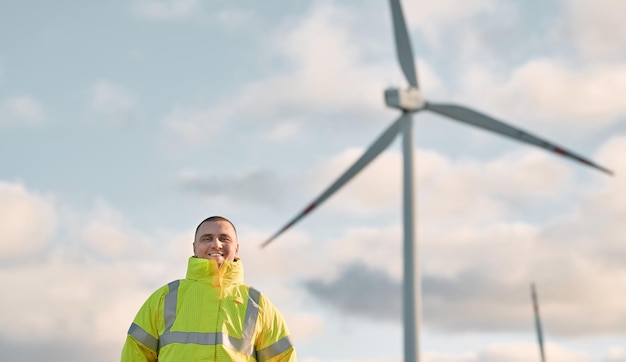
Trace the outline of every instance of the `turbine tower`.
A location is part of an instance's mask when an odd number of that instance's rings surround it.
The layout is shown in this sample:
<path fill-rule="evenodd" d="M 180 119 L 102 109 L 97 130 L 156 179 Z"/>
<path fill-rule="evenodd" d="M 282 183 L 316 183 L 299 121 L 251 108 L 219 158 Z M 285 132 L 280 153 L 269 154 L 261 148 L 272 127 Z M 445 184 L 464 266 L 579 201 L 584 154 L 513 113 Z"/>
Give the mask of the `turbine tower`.
<path fill-rule="evenodd" d="M 523 142 L 534 145 L 609 174 L 611 171 L 557 145 L 481 113 L 460 105 L 427 102 L 422 96 L 419 87 L 413 54 L 400 2 L 399 0 L 390 0 L 397 57 L 402 71 L 409 85 L 406 89 L 387 89 L 384 94 L 386 103 L 389 107 L 399 109 L 402 113 L 348 170 L 343 173 L 334 183 L 283 227 L 260 246 L 265 247 L 280 235 L 314 210 L 348 182 L 389 146 L 398 134 L 402 133 L 403 165 L 403 314 L 404 338 L 404 362 L 418 362 L 420 354 L 419 333 L 421 314 L 421 292 L 417 243 L 415 239 L 414 198 L 413 141 L 412 118 L 413 114 L 422 111 L 428 111 Z"/>
<path fill-rule="evenodd" d="M 531 296 L 533 304 L 536 332 L 538 340 L 539 348 L 540 350 L 541 362 L 546 362 L 545 356 L 543 336 L 542 328 L 540 318 L 539 308 L 537 296 L 535 287 L 534 283 L 531 283 Z"/>

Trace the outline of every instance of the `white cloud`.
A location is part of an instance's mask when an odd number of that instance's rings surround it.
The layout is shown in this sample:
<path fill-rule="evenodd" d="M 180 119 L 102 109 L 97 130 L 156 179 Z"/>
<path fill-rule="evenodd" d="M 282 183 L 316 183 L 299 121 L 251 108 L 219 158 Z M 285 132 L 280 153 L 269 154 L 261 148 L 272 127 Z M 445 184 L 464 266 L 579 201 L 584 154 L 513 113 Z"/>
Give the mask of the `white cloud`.
<path fill-rule="evenodd" d="M 7 223 L 0 238 L 0 249 L 3 258 L 10 262 L 0 265 L 0 282 L 13 292 L 13 297 L 0 301 L 0 309 L 22 311 L 5 316 L 0 322 L 0 329 L 11 332 L 0 333 L 0 342 L 18 346 L 23 345 L 25 341 L 42 345 L 53 342 L 58 348 L 53 352 L 61 354 L 86 335 L 90 336 L 89 343 L 103 349 L 102 361 L 119 356 L 125 333 L 139 307 L 155 289 L 171 280 L 184 277 L 185 262 L 191 254 L 192 232 L 180 234 L 159 230 L 146 234 L 134 228 L 120 212 L 103 201 L 97 201 L 90 209 L 79 212 L 65 205 L 62 216 L 56 215 L 51 201 L 25 189 L 22 185 L 3 182 L 0 186 L 0 215 Z M 291 329 L 301 343 L 323 332 L 323 323 L 320 317 L 292 307 L 294 291 L 279 287 L 261 289 L 280 305 L 290 306 L 281 309 L 288 316 Z M 249 280 L 261 286 L 272 285 L 272 272 L 268 266 L 268 259 L 255 256 L 246 261 L 247 270 L 252 272 Z M 291 264 L 284 262 L 284 254 L 271 253 L 277 257 L 273 265 L 282 265 L 281 277 Z M 257 245 L 248 245 L 247 253 L 255 253 Z M 61 229 L 62 239 L 52 234 L 55 229 Z M 32 262 L 27 263 L 17 262 L 27 255 Z M 57 218 L 61 225 L 55 227 Z"/>
<path fill-rule="evenodd" d="M 220 107 L 216 109 L 200 109 L 178 105 L 173 110 L 166 118 L 163 122 L 165 131 L 171 135 L 176 139 L 184 141 L 183 143 L 200 144 L 218 136 L 224 132 L 223 128 L 226 120 L 230 117 L 234 111 L 230 106 Z"/>
<path fill-rule="evenodd" d="M 155 288 L 178 276 L 172 270 L 184 271 L 184 261 L 190 253 L 190 235 L 145 235 L 128 224 L 121 213 L 101 202 L 88 212 L 82 213 L 64 227 L 73 229 L 70 235 L 77 236 L 99 254 L 116 257 L 104 261 L 91 258 L 64 259 L 62 252 L 36 265 L 0 269 L 0 280 L 12 289 L 18 289 L 24 283 L 35 286 L 19 293 L 19 298 L 4 303 L 4 309 L 28 308 L 34 312 L 26 314 L 17 313 L 4 321 L 6 330 L 11 330 L 12 338 L 46 339 L 55 330 L 62 328 L 69 343 L 88 334 L 113 349 L 121 347 L 125 331 L 138 307 Z M 571 288 L 572 278 L 583 284 L 595 282 L 594 295 L 606 296 L 599 301 L 573 305 L 568 300 L 580 302 L 580 293 L 567 293 L 565 286 L 552 296 L 544 292 L 546 284 L 539 284 L 545 327 L 557 330 L 564 320 L 581 320 L 572 317 L 592 307 L 596 310 L 604 308 L 606 313 L 598 315 L 596 330 L 604 329 L 610 322 L 604 315 L 614 319 L 622 311 L 626 301 L 615 297 L 626 280 L 617 274 L 593 265 L 575 272 L 580 263 L 568 267 L 564 257 L 581 257 L 577 252 L 564 255 L 560 246 L 541 241 L 538 231 L 526 225 L 500 224 L 485 227 L 478 231 L 470 229 L 430 230 L 424 245 L 430 256 L 423 267 L 428 274 L 443 277 L 452 277 L 480 265 L 487 274 L 495 275 L 501 286 L 510 286 L 512 282 L 529 279 L 528 264 L 533 257 L 533 249 L 544 243 L 549 252 L 534 253 L 546 258 L 545 267 L 558 265 L 566 271 L 556 275 L 550 286 L 563 284 Z M 387 263 L 400 256 L 398 240 L 401 230 L 397 223 L 386 228 L 349 228 L 330 245 L 321 244 L 298 232 L 291 232 L 282 240 L 259 254 L 255 244 L 242 249 L 242 256 L 246 264 L 247 280 L 268 294 L 276 304 L 288 306 L 285 310 L 294 333 L 302 342 L 324 333 L 326 326 L 317 316 L 302 312 L 305 298 L 287 285 L 289 281 L 312 275 L 327 277 L 336 276 L 337 267 L 353 260 L 363 260 L 369 265 L 383 268 L 398 280 L 400 263 Z M 519 157 L 511 155 L 493 161 L 483 168 L 476 166 L 472 174 L 488 173 L 502 179 L 501 183 L 516 184 L 523 194 L 544 196 L 545 190 L 534 190 L 553 187 L 553 180 L 507 175 L 497 171 L 512 163 L 558 174 L 563 170 L 543 166 L 552 163 L 530 152 Z M 486 317 L 476 311 L 489 310 L 522 319 L 529 318 L 527 289 L 523 290 L 523 300 L 505 310 L 485 300 L 476 289 L 477 299 L 461 299 L 465 304 L 455 304 L 445 311 L 447 315 L 455 316 L 452 311 L 471 313 L 480 319 Z M 423 180 L 441 181 L 463 168 L 464 163 L 455 163 L 433 152 L 422 158 Z M 527 353 L 515 348 L 495 347 L 472 355 L 434 357 L 432 361 L 515 361 L 514 356 Z M 600 151 L 618 160 L 622 152 L 623 140 L 617 139 Z M 488 182 L 490 178 L 474 176 L 460 179 L 470 181 L 464 192 L 475 193 L 480 184 Z M 583 356 L 548 348 L 548 356 L 574 356 L 572 361 L 586 361 Z M 378 173 L 374 164 L 370 177 L 389 177 L 387 162 L 382 162 Z M 267 233 L 241 235 L 243 240 L 261 240 Z M 349 164 L 352 150 L 337 158 L 339 169 L 341 161 Z M 165 240 L 168 247 L 160 251 L 150 247 L 159 244 L 155 238 Z M 129 244 L 144 241 L 140 250 L 129 248 Z M 456 320 L 476 321 L 465 315 L 456 314 Z M 397 154 L 388 153 L 382 156 L 397 158 Z M 438 316 L 430 314 L 429 324 Z M 370 201 L 375 204 L 381 201 L 374 197 Z M 555 275 L 554 270 L 547 270 L 546 274 Z M 607 306 L 606 300 L 614 300 L 613 304 Z M 361 197 L 367 196 L 365 187 Z M 85 253 L 84 245 L 79 251 Z"/>
<path fill-rule="evenodd" d="M 479 217 L 483 220 L 493 220 L 512 213 L 519 207 L 540 199 L 556 200 L 570 191 L 571 171 L 561 158 L 536 149 L 529 148 L 523 151 L 511 153 L 483 162 L 469 159 L 454 161 L 432 150 L 418 150 L 414 167 L 417 183 L 417 192 L 421 208 L 428 210 L 427 217 L 435 219 Z M 382 153 L 329 200 L 327 207 L 334 212 L 366 215 L 383 214 L 397 208 L 401 201 L 402 179 L 402 154 L 394 150 L 393 145 L 390 150 Z M 291 184 L 306 185 L 305 191 L 313 198 L 318 196 L 349 168 L 364 153 L 364 149 L 348 149 L 335 157 L 316 165 Z M 467 215 L 468 210 L 473 210 L 472 215 Z"/>
<path fill-rule="evenodd" d="M 428 294 L 425 300 L 430 309 L 429 325 L 447 330 L 518 330 L 529 320 L 528 284 L 535 279 L 547 293 L 542 296 L 546 322 L 552 332 L 561 335 L 589 335 L 618 331 L 624 326 L 616 316 L 626 314 L 626 302 L 617 291 L 626 287 L 625 274 L 619 266 L 626 254 L 621 238 L 626 231 L 621 222 L 626 211 L 623 192 L 612 179 L 602 178 L 603 185 L 581 192 L 575 188 L 577 181 L 562 160 L 538 149 L 508 154 L 482 163 L 470 160 L 454 162 L 432 151 L 420 151 L 418 169 L 420 212 L 418 212 L 419 240 L 424 257 L 423 268 Z M 310 273 L 326 283 L 343 279 L 342 268 L 358 260 L 399 280 L 402 265 L 388 260 L 400 260 L 401 226 L 378 222 L 369 228 L 357 220 L 394 214 L 400 203 L 400 154 L 387 152 L 328 202 L 327 210 L 334 211 L 332 217 L 349 214 L 356 218 L 354 226 L 347 225 L 336 232 L 317 229 L 316 235 L 329 243 L 305 242 L 293 247 L 295 237 L 292 230 L 272 247 L 273 252 L 283 253 L 275 247 L 292 248 L 284 251 L 295 265 L 282 267 L 304 273 L 301 265 L 316 265 L 314 261 L 307 261 L 307 255 L 324 255 L 325 269 Z M 329 162 L 315 167 L 302 178 L 321 192 L 362 153 L 357 150 L 349 150 Z M 605 145 L 599 153 L 601 160 L 616 162 L 610 166 L 618 171 L 625 166 L 620 157 L 626 144 L 622 139 L 616 138 Z M 554 209 L 535 218 L 526 216 L 528 208 Z M 586 310 L 602 310 L 592 319 L 574 318 Z M 396 190 L 380 198 L 381 188 Z M 602 234 L 602 242 L 589 242 Z M 565 254 L 563 243 L 566 239 L 568 247 Z"/>
<path fill-rule="evenodd" d="M 524 362 L 540 360 L 540 353 L 538 345 L 533 343 L 492 343 L 482 348 L 458 354 L 446 352 L 423 352 L 422 357 L 425 362 Z M 546 361 L 569 362 L 592 362 L 597 360 L 586 354 L 574 351 L 554 343 L 549 343 L 545 345 Z M 393 361 L 391 358 L 384 361 Z M 606 362 L 612 361 L 607 358 Z"/>
<path fill-rule="evenodd" d="M 606 354 L 605 358 L 605 362 L 622 362 L 626 361 L 626 352 L 624 348 L 618 346 L 614 346 L 609 349 Z"/>
<path fill-rule="evenodd" d="M 490 346 L 479 352 L 476 361 L 479 362 L 516 362 L 531 361 L 539 359 L 540 354 L 538 345 L 534 344 L 519 344 L 511 343 L 509 344 L 502 344 Z M 545 346 L 546 360 L 553 361 L 584 362 L 593 362 L 591 357 L 572 351 L 563 348 L 549 343 Z"/>
<path fill-rule="evenodd" d="M 324 323 L 322 317 L 309 313 L 283 313 L 290 329 L 290 331 L 295 340 L 304 342 L 306 340 L 316 336 L 323 335 L 324 327 Z"/>
<path fill-rule="evenodd" d="M 384 89 L 383 79 L 389 79 L 388 74 L 397 72 L 397 67 L 363 62 L 363 51 L 355 42 L 352 32 L 349 13 L 333 6 L 330 2 L 315 3 L 310 13 L 294 28 L 282 27 L 271 43 L 280 58 L 287 63 L 280 74 L 246 84 L 235 94 L 206 109 L 197 110 L 196 114 L 211 115 L 211 121 L 221 125 L 231 125 L 230 121 L 264 123 L 266 129 L 273 127 L 259 136 L 263 139 L 273 141 L 286 135 L 294 139 L 301 136 L 305 128 L 301 126 L 311 119 L 343 122 L 359 124 L 389 118 L 383 111 L 382 93 Z M 187 142 L 196 142 L 207 137 L 212 129 L 205 125 L 207 120 L 199 117 L 170 117 L 165 122 L 167 131 Z"/>
<path fill-rule="evenodd" d="M 624 192 L 612 178 L 601 178 L 602 186 L 582 193 L 573 191 L 571 177 L 553 183 L 548 193 L 539 196 L 534 202 L 546 205 L 559 205 L 559 211 L 537 220 L 503 222 L 502 215 L 477 222 L 470 217 L 474 213 L 485 214 L 485 209 L 466 208 L 458 217 L 451 219 L 450 214 L 432 215 L 432 208 L 421 214 L 420 232 L 424 252 L 431 257 L 424 259 L 424 272 L 434 277 L 454 278 L 469 273 L 478 273 L 485 278 L 462 304 L 455 304 L 456 298 L 448 298 L 437 303 L 444 310 L 466 310 L 469 314 L 452 318 L 482 325 L 491 318 L 479 311 L 498 311 L 495 300 L 509 297 L 495 297 L 501 292 L 489 289 L 489 282 L 497 283 L 501 290 L 526 284 L 536 278 L 540 286 L 544 321 L 552 333 L 563 335 L 609 333 L 623 329 L 619 316 L 626 314 L 624 297 L 617 291 L 625 288 L 626 278 L 621 262 L 626 255 L 622 240 L 626 230 L 621 221 L 626 215 Z M 485 177 L 473 182 L 472 177 L 447 176 L 446 179 L 462 179 L 465 183 L 462 194 L 483 194 L 490 199 L 502 191 L 501 186 L 511 187 L 511 194 L 519 192 L 521 198 L 507 198 L 499 201 L 504 210 L 518 208 L 520 201 L 528 197 L 529 190 L 546 188 L 533 182 L 517 184 L 506 177 L 492 184 L 490 178 L 499 179 L 492 167 L 485 167 Z M 614 161 L 612 167 L 623 170 L 624 164 L 620 159 L 626 145 L 623 139 L 616 139 L 607 143 L 599 153 L 601 158 Z M 509 322 L 527 312 L 525 297 L 517 302 L 509 300 L 505 302 Z M 589 310 L 595 310 L 594 318 L 575 318 Z M 486 299 L 470 297 L 480 289 Z M 493 325 L 505 324 L 502 319 L 495 318 Z M 570 189 L 557 198 L 549 196 Z M 452 199 L 460 197 L 436 191 Z M 482 315 L 472 322 L 475 313 Z M 465 328 L 455 324 L 454 329 Z M 554 201 L 545 202 L 548 196 Z M 541 174 L 548 175 L 548 168 Z M 529 169 L 521 175 L 533 172 Z M 456 305 L 443 306 L 449 302 Z"/>
<path fill-rule="evenodd" d="M 626 149 L 626 136 L 618 134 L 616 134 L 603 145 L 598 152 L 598 158 L 608 165 L 616 172 L 616 176 L 626 174 L 626 164 L 624 161 L 623 153 Z"/>
<path fill-rule="evenodd" d="M 124 123 L 132 120 L 137 116 L 139 109 L 137 102 L 123 87 L 106 81 L 101 81 L 93 85 L 91 97 L 91 104 L 94 110 L 102 115 L 108 123 Z"/>
<path fill-rule="evenodd" d="M 528 264 L 534 256 L 534 250 L 538 247 L 537 236 L 539 231 L 536 227 L 519 223 L 494 223 L 479 228 L 465 227 L 459 227 L 444 231 L 436 226 L 422 227 L 422 241 L 429 253 L 438 257 L 425 259 L 423 267 L 425 273 L 446 278 L 454 278 L 479 265 L 483 268 L 498 271 L 498 277 L 513 282 L 524 280 L 528 277 Z"/>
<path fill-rule="evenodd" d="M 626 26 L 623 20 L 622 14 L 626 13 L 626 3 L 619 0 L 602 0 L 598 1 L 580 0 L 568 0 L 560 2 L 564 10 L 563 22 L 558 27 L 556 31 L 567 41 L 573 43 L 584 56 L 592 59 L 614 61 L 621 64 L 626 56 L 626 49 L 623 45 L 626 41 Z"/>
<path fill-rule="evenodd" d="M 51 243 L 57 226 L 57 216 L 53 198 L 30 191 L 22 183 L 12 183 L 0 181 L 0 220 L 2 220 L 2 231 L 0 235 L 0 259 L 11 260 L 32 255 L 36 255 Z"/>
<path fill-rule="evenodd" d="M 22 95 L 4 99 L 0 104 L 0 125 L 5 124 L 5 125 L 20 124 L 33 125 L 40 124 L 45 118 L 43 106 L 38 101 L 32 97 L 27 95 Z"/>
<path fill-rule="evenodd" d="M 245 267 L 247 272 L 246 277 L 250 284 L 255 285 L 264 281 L 264 279 L 273 279 L 283 277 L 289 274 L 296 278 L 303 272 L 299 266 L 305 265 L 309 265 L 309 269 L 305 273 L 320 271 L 324 269 L 324 267 L 313 262 L 319 257 L 310 253 L 315 247 L 314 243 L 302 233 L 296 230 L 292 231 L 279 242 L 274 243 L 261 250 L 258 249 L 261 244 L 268 236 L 267 232 L 254 230 L 250 232 L 239 236 L 240 241 L 242 245 L 240 249 L 240 256 L 244 262 Z M 291 256 L 286 259 L 285 255 Z"/>
<path fill-rule="evenodd" d="M 615 124 L 626 115 L 626 107 L 620 96 L 626 92 L 626 68 L 623 63 L 626 53 L 626 28 L 620 16 L 624 11 L 624 3 L 617 0 L 607 0 L 597 3 L 586 0 L 561 1 L 559 5 L 565 10 L 564 16 L 556 17 L 538 8 L 532 16 L 534 30 L 545 29 L 544 39 L 532 42 L 518 30 L 528 26 L 529 9 L 512 3 L 478 0 L 451 5 L 448 1 L 427 3 L 416 1 L 405 2 L 407 19 L 431 44 L 442 45 L 434 51 L 443 56 L 452 51 L 454 68 L 461 70 L 447 83 L 450 93 L 446 98 L 462 99 L 464 104 L 520 125 L 550 125 L 555 128 L 586 132 Z M 564 42 L 572 43 L 585 56 L 577 57 L 563 50 Z M 506 29 L 499 33 L 489 28 L 498 26 L 505 18 L 507 24 L 516 24 L 515 29 Z M 486 24 L 478 23 L 479 19 L 490 13 L 494 14 Z M 425 90 L 431 95 L 429 83 L 422 81 Z M 554 39 L 551 33 L 557 33 L 560 38 Z M 517 43 L 513 50 L 508 45 Z M 472 27 L 472 32 L 463 31 Z"/>
<path fill-rule="evenodd" d="M 8 310 L 21 310 L 25 313 L 9 313 L 1 322 L 6 331 L 11 326 L 11 333 L 1 333 L 16 340 L 26 338 L 30 340 L 49 340 L 58 334 L 59 328 L 63 330 L 64 338 L 73 339 L 88 335 L 92 341 L 103 341 L 120 340 L 123 335 L 119 330 L 123 324 L 130 325 L 134 313 L 130 310 L 141 305 L 145 297 L 145 291 L 140 288 L 134 275 L 133 268 L 129 265 L 125 267 L 74 263 L 57 259 L 47 260 L 39 263 L 0 269 L 0 280 L 15 293 L 15 297 L 2 301 L 2 307 Z M 120 323 L 116 328 L 108 328 L 114 321 Z M 119 305 L 127 305 L 120 314 Z"/>
<path fill-rule="evenodd" d="M 77 237 L 91 246 L 96 254 L 104 257 L 119 260 L 129 258 L 133 259 L 149 250 L 154 243 L 148 236 L 134 229 L 127 223 L 119 212 L 102 201 L 98 201 L 94 206 L 93 210 L 85 215 L 80 217 L 73 226 L 80 230 Z"/>
<path fill-rule="evenodd" d="M 300 131 L 300 128 L 297 121 L 292 121 L 288 120 L 278 124 L 271 130 L 265 135 L 261 136 L 264 141 L 270 143 L 275 142 L 282 143 L 287 142 L 296 138 Z"/>
<path fill-rule="evenodd" d="M 626 67 L 622 64 L 582 68 L 576 68 L 563 61 L 551 59 L 535 59 L 513 70 L 507 82 L 503 84 L 492 76 L 487 69 L 476 68 L 463 77 L 465 98 L 484 109 L 494 109 L 501 114 L 508 114 L 511 118 L 530 123 L 535 122 L 549 122 L 557 127 L 577 128 L 584 131 L 598 129 L 614 123 L 626 114 L 626 106 L 621 96 L 626 92 Z M 482 84 L 479 98 L 476 92 L 476 84 Z"/>
<path fill-rule="evenodd" d="M 137 0 L 132 5 L 134 12 L 141 17 L 153 20 L 170 20 L 183 19 L 193 15 L 198 9 L 200 5 L 200 1 L 196 0 Z"/>
<path fill-rule="evenodd" d="M 171 259 L 172 240 L 178 240 L 175 236 L 156 232 L 149 238 L 128 225 L 119 212 L 100 201 L 91 212 L 79 213 L 63 208 L 64 215 L 58 215 L 51 201 L 25 189 L 22 185 L 3 182 L 0 186 L 0 217 L 5 221 L 0 239 L 0 250 L 3 262 L 0 266 L 0 283 L 12 291 L 12 298 L 4 298 L 0 303 L 0 309 L 20 312 L 6 314 L 0 322 L 0 340 L 21 346 L 26 340 L 30 344 L 56 343 L 58 352 L 88 335 L 90 344 L 103 349 L 103 361 L 118 357 L 127 329 L 143 301 L 158 287 L 179 276 L 180 269 L 184 274 L 184 260 Z M 57 228 L 63 232 L 54 235 Z M 159 247 L 160 242 L 168 247 Z"/>
<path fill-rule="evenodd" d="M 374 227 L 358 227 L 350 228 L 342 237 L 335 241 L 333 246 L 328 247 L 333 250 L 332 256 L 337 260 L 339 265 L 348 265 L 356 260 L 360 260 L 373 269 L 381 269 L 390 274 L 390 276 L 399 281 L 402 277 L 402 228 L 400 224 L 395 224 L 386 228 Z"/>
<path fill-rule="evenodd" d="M 349 211 L 351 213 L 370 213 L 378 211 L 384 211 L 391 207 L 395 207 L 400 199 L 402 174 L 402 156 L 396 152 L 383 152 L 364 169 L 338 191 L 333 198 L 328 200 L 328 207 L 338 213 Z M 362 149 L 351 148 L 346 150 L 332 159 L 326 160 L 307 172 L 302 178 L 302 182 L 306 182 L 309 194 L 317 196 L 327 189 L 337 179 L 366 151 Z"/>
<path fill-rule="evenodd" d="M 440 168 L 427 169 L 428 161 L 417 165 L 418 174 L 423 174 L 420 190 L 421 209 L 426 213 L 427 220 L 450 220 L 480 223 L 518 214 L 524 206 L 540 200 L 557 200 L 568 190 L 569 170 L 562 161 L 542 151 L 529 149 L 524 151 L 505 154 L 494 159 L 482 161 L 474 160 L 466 160 L 431 163 Z M 425 151 L 423 159 L 437 158 Z"/>

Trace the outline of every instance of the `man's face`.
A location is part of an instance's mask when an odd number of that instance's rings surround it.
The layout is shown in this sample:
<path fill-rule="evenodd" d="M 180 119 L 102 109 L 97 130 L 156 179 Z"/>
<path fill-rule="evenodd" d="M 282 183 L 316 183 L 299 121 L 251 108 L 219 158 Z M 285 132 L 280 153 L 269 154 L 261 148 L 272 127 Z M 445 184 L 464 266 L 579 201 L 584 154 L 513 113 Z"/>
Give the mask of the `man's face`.
<path fill-rule="evenodd" d="M 235 230 L 231 224 L 225 221 L 217 220 L 205 222 L 199 226 L 193 245 L 194 255 L 199 258 L 212 259 L 216 260 L 220 267 L 225 260 L 233 261 L 238 254 L 239 246 Z"/>

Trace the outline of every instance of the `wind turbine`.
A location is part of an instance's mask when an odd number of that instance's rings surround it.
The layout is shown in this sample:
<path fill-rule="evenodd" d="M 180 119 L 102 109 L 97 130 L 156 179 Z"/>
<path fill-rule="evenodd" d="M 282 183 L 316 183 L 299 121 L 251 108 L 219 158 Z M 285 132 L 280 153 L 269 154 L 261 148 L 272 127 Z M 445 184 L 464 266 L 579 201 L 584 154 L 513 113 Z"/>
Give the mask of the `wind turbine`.
<path fill-rule="evenodd" d="M 557 145 L 512 126 L 506 124 L 491 117 L 463 106 L 448 104 L 426 102 L 420 92 L 411 45 L 399 0 L 390 0 L 397 55 L 401 69 L 410 86 L 405 89 L 385 89 L 385 102 L 390 107 L 399 109 L 402 113 L 349 169 L 309 205 L 260 246 L 265 247 L 292 226 L 319 206 L 348 182 L 389 146 L 398 134 L 402 133 L 403 165 L 403 309 L 404 333 L 404 354 L 405 362 L 417 362 L 419 357 L 419 331 L 421 312 L 421 289 L 417 263 L 417 246 L 415 240 L 414 209 L 413 133 L 412 114 L 422 111 L 429 111 L 527 143 L 531 144 L 592 167 L 609 174 L 611 171 Z"/>
<path fill-rule="evenodd" d="M 532 298 L 534 314 L 536 331 L 538 340 L 541 358 L 541 362 L 545 362 L 545 355 L 543 337 L 542 328 L 540 318 L 538 301 L 535 287 L 534 283 L 531 283 L 531 298 Z"/>

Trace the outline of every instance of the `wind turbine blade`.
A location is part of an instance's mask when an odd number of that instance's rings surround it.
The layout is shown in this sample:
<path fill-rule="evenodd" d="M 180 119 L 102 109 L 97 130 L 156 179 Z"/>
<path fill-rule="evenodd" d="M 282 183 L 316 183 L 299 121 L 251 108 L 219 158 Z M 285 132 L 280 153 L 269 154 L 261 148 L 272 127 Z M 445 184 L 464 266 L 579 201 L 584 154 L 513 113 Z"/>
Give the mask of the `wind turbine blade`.
<path fill-rule="evenodd" d="M 384 150 L 388 147 L 400 130 L 402 120 L 406 117 L 410 117 L 410 114 L 406 113 L 399 118 L 389 127 L 385 131 L 353 165 L 343 174 L 327 189 L 307 207 L 270 238 L 261 244 L 261 247 L 265 247 L 280 235 L 312 211 L 348 182 Z"/>
<path fill-rule="evenodd" d="M 418 88 L 418 85 L 412 48 L 410 42 L 406 25 L 404 19 L 402 8 L 399 0 L 390 0 L 391 9 L 394 28 L 394 33 L 397 55 L 402 70 L 409 84 L 414 88 Z"/>
<path fill-rule="evenodd" d="M 557 145 L 540 138 L 515 127 L 509 125 L 483 114 L 465 107 L 449 104 L 444 104 L 426 103 L 425 108 L 431 111 L 454 119 L 472 125 L 527 143 L 540 147 L 565 157 L 582 163 L 597 169 L 610 175 L 614 175 L 612 171 L 599 165 Z"/>
<path fill-rule="evenodd" d="M 541 362 L 545 362 L 545 357 L 543 337 L 542 329 L 540 319 L 538 302 L 534 282 L 531 286 L 531 294 L 533 305 L 535 320 L 536 331 L 539 345 L 541 357 Z"/>

